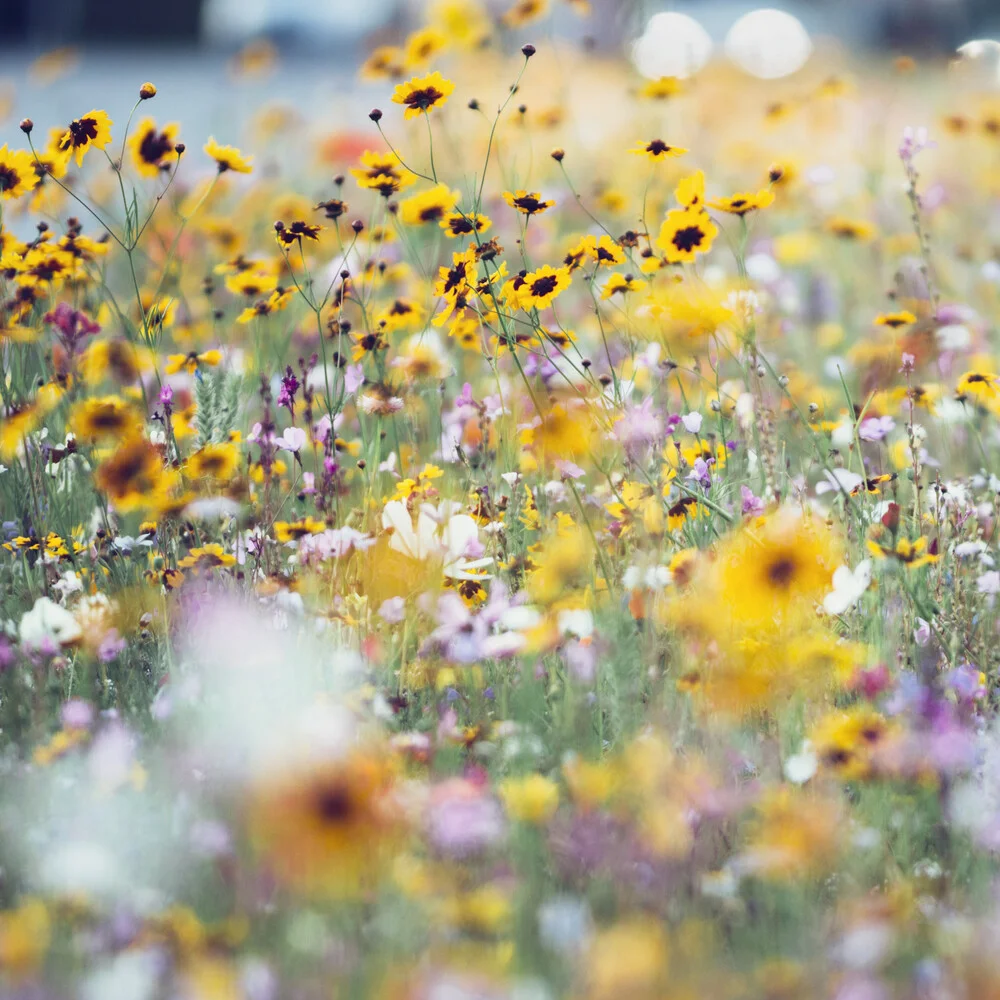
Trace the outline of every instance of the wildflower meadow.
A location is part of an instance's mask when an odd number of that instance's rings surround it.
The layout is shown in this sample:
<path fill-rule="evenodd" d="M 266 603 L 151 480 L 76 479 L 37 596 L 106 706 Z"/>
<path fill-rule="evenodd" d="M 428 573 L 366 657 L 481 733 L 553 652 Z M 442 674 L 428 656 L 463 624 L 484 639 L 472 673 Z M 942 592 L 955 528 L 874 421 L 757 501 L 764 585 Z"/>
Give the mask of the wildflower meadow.
<path fill-rule="evenodd" d="M 366 52 L 351 91 L 371 113 L 260 103 L 246 127 L 200 135 L 157 116 L 157 81 L 123 80 L 115 105 L 93 109 L 82 86 L 75 120 L 7 122 L 0 162 L 0 996 L 28 1000 L 986 1000 L 1000 996 L 1000 638 L 995 604 L 1000 590 L 1000 83 L 969 62 L 818 48 L 800 70 L 768 81 L 719 56 L 680 76 L 643 76 L 629 56 L 562 39 L 549 16 L 588 17 L 586 2 L 517 0 L 498 15 L 475 0 L 437 0 L 414 31 Z M 233 100 L 281 56 L 257 42 L 230 65 Z"/>

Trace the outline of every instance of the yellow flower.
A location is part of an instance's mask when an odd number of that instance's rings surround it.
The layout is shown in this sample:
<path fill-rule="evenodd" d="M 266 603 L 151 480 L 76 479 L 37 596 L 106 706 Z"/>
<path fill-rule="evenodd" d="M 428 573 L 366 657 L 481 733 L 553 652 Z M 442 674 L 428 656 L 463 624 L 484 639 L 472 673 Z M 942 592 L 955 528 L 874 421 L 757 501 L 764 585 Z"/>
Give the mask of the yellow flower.
<path fill-rule="evenodd" d="M 185 354 L 175 354 L 169 355 L 164 370 L 166 375 L 175 374 L 183 369 L 187 370 L 188 374 L 193 375 L 200 365 L 216 366 L 222 361 L 222 353 L 218 350 L 214 349 L 202 353 L 192 352 Z"/>
<path fill-rule="evenodd" d="M 325 523 L 309 516 L 294 522 L 276 521 L 273 526 L 276 540 L 282 543 L 296 541 L 305 536 L 322 532 L 326 527 Z"/>
<path fill-rule="evenodd" d="M 670 145 L 659 139 L 654 139 L 647 141 L 640 140 L 630 152 L 644 156 L 654 161 L 658 161 L 678 157 L 687 153 L 689 149 Z"/>
<path fill-rule="evenodd" d="M 523 283 L 518 290 L 518 301 L 522 308 L 527 309 L 533 308 L 542 309 L 549 307 L 557 296 L 570 286 L 572 279 L 569 269 L 565 267 L 553 268 L 547 264 L 524 275 Z"/>
<path fill-rule="evenodd" d="M 700 210 L 682 209 L 674 209 L 668 213 L 655 242 L 656 247 L 662 251 L 668 263 L 694 262 L 697 254 L 709 252 L 719 230 L 705 211 Z"/>
<path fill-rule="evenodd" d="M 771 205 L 774 200 L 774 193 L 766 188 L 754 193 L 738 193 L 728 197 L 719 198 L 708 203 L 709 207 L 731 214 L 743 216 L 752 211 L 760 210 Z"/>
<path fill-rule="evenodd" d="M 963 399 L 970 397 L 979 401 L 994 401 L 1000 391 L 1000 376 L 990 372 L 969 371 L 964 373 L 959 379 L 956 388 L 957 395 Z"/>
<path fill-rule="evenodd" d="M 6 200 L 15 199 L 35 188 L 39 180 L 34 157 L 30 152 L 21 150 L 10 150 L 5 143 L 0 149 L 0 197 Z"/>
<path fill-rule="evenodd" d="M 240 150 L 232 146 L 219 144 L 213 137 L 209 137 L 208 141 L 204 147 L 204 152 L 215 161 L 219 173 L 230 171 L 247 174 L 252 173 L 252 157 L 248 158 L 244 156 Z"/>
<path fill-rule="evenodd" d="M 809 734 L 809 739 L 822 766 L 836 774 L 841 780 L 850 781 L 863 779 L 871 776 L 875 763 L 873 757 L 885 744 L 892 731 L 886 718 L 869 705 L 856 705 L 845 711 L 834 712 L 825 716 L 814 725 Z"/>
<path fill-rule="evenodd" d="M 624 295 L 632 292 L 639 291 L 647 286 L 647 282 L 628 274 L 624 275 L 614 273 L 609 278 L 602 292 L 601 299 L 607 300 L 618 294 Z"/>
<path fill-rule="evenodd" d="M 548 12 L 549 6 L 549 0 L 515 0 L 514 4 L 503 14 L 501 19 L 508 28 L 518 27 L 545 16 Z"/>
<path fill-rule="evenodd" d="M 596 935 L 585 955 L 585 997 L 590 1000 L 652 1000 L 670 995 L 671 991 L 668 975 L 669 948 L 666 935 L 659 921 L 636 915 L 620 922 Z"/>
<path fill-rule="evenodd" d="M 790 790 L 786 785 L 768 790 L 757 805 L 757 816 L 752 827 L 746 858 L 752 870 L 761 877 L 782 880 L 800 878 L 819 873 L 833 865 L 844 843 L 841 833 L 844 816 L 839 801 Z"/>
<path fill-rule="evenodd" d="M 387 861 L 402 829 L 401 812 L 394 801 L 394 780 L 389 762 L 377 753 L 358 748 L 341 760 L 296 766 L 262 779 L 250 796 L 248 815 L 251 841 L 278 880 L 292 889 L 312 896 L 345 898 L 360 897 L 387 873 Z"/>
<path fill-rule="evenodd" d="M 478 0 L 434 0 L 429 9 L 429 20 L 435 26 L 451 41 L 462 48 L 471 49 L 477 48 L 488 38 L 490 30 L 490 21 L 488 15 Z"/>
<path fill-rule="evenodd" d="M 876 325 L 885 326 L 895 329 L 904 326 L 917 322 L 917 317 L 912 313 L 905 310 L 896 312 L 879 314 L 874 321 Z"/>
<path fill-rule="evenodd" d="M 395 87 L 392 102 L 405 106 L 404 118 L 411 119 L 443 105 L 454 90 L 454 84 L 436 71 L 424 77 L 416 77 Z"/>
<path fill-rule="evenodd" d="M 240 462 L 240 451 L 231 443 L 209 443 L 190 455 L 184 465 L 184 474 L 191 480 L 211 479 L 220 483 L 229 482 L 237 472 Z"/>
<path fill-rule="evenodd" d="M 502 196 L 508 205 L 529 216 L 543 212 L 554 205 L 554 201 L 542 199 L 542 195 L 538 192 L 529 192 L 523 189 L 519 189 L 514 192 L 504 191 Z"/>
<path fill-rule="evenodd" d="M 378 191 L 383 197 L 388 197 L 403 188 L 411 186 L 416 180 L 416 175 L 403 166 L 401 159 L 395 151 L 383 152 L 364 150 L 360 159 L 362 166 L 358 168 L 351 168 L 350 172 L 361 188 Z"/>
<path fill-rule="evenodd" d="M 393 79 L 402 77 L 406 73 L 405 54 L 399 46 L 379 46 L 372 51 L 361 67 L 360 75 L 363 80 Z"/>
<path fill-rule="evenodd" d="M 531 774 L 524 777 L 506 779 L 500 786 L 500 795 L 510 816 L 520 822 L 537 825 L 547 822 L 555 812 L 559 803 L 559 787 L 554 781 L 539 774 Z"/>
<path fill-rule="evenodd" d="M 491 221 L 487 216 L 474 213 L 467 214 L 459 212 L 453 212 L 444 216 L 439 224 L 449 238 L 457 238 L 483 232 L 491 226 Z"/>
<path fill-rule="evenodd" d="M 177 566 L 182 569 L 193 569 L 196 573 L 209 572 L 215 568 L 232 566 L 236 561 L 235 556 L 226 552 L 218 543 L 211 543 L 204 546 L 192 548 L 187 556 L 177 562 Z"/>
<path fill-rule="evenodd" d="M 410 35 L 405 44 L 405 61 L 408 69 L 419 69 L 426 66 L 439 54 L 448 47 L 448 37 L 436 27 L 430 26 L 419 30 Z"/>
<path fill-rule="evenodd" d="M 40 967 L 49 946 L 51 935 L 51 920 L 45 903 L 34 897 L 25 897 L 16 908 L 0 912 L 0 970 L 6 971 L 16 978 L 28 976 Z"/>
<path fill-rule="evenodd" d="M 134 407 L 117 396 L 106 397 L 86 400 L 76 404 L 70 413 L 69 424 L 73 432 L 78 438 L 89 442 L 110 438 L 123 438 L 131 436 L 138 430 L 139 420 Z"/>
<path fill-rule="evenodd" d="M 154 179 L 166 168 L 165 158 L 174 151 L 175 142 L 178 126 L 175 122 L 164 126 L 159 132 L 153 119 L 144 119 L 138 126 L 135 135 L 128 141 L 134 165 L 140 175 Z"/>
<path fill-rule="evenodd" d="M 681 80 L 675 77 L 663 77 L 647 82 L 639 91 L 640 96 L 655 100 L 666 100 L 675 96 L 683 91 L 683 85 Z"/>
<path fill-rule="evenodd" d="M 905 538 L 898 539 L 894 547 L 892 545 L 884 546 L 877 541 L 870 538 L 865 541 L 869 552 L 878 559 L 892 559 L 913 570 L 938 561 L 940 555 L 935 551 L 929 551 L 926 537 L 922 536 L 913 541 Z"/>
<path fill-rule="evenodd" d="M 427 190 L 410 196 L 399 203 L 399 214 L 403 223 L 409 225 L 420 225 L 433 222 L 441 222 L 456 206 L 460 197 L 460 192 L 450 189 L 444 184 L 438 184 Z"/>
<path fill-rule="evenodd" d="M 841 216 L 834 216 L 827 220 L 826 225 L 827 231 L 841 239 L 862 242 L 870 242 L 879 234 L 875 226 L 864 220 L 851 219 Z"/>
<path fill-rule="evenodd" d="M 626 260 L 626 256 L 620 245 L 606 233 L 598 237 L 591 235 L 586 236 L 574 247 L 570 251 L 564 262 L 571 270 L 575 269 L 574 264 L 585 256 L 591 259 L 599 266 L 611 266 L 623 264 Z"/>
<path fill-rule="evenodd" d="M 62 152 L 73 152 L 78 166 L 82 165 L 83 157 L 91 146 L 104 149 L 112 140 L 110 128 L 113 123 L 105 111 L 93 110 L 85 116 L 71 122 L 60 138 L 59 147 Z"/>
<path fill-rule="evenodd" d="M 690 209 L 701 207 L 704 203 L 705 178 L 703 172 L 699 170 L 693 174 L 681 179 L 675 191 L 675 198 L 682 207 Z"/>

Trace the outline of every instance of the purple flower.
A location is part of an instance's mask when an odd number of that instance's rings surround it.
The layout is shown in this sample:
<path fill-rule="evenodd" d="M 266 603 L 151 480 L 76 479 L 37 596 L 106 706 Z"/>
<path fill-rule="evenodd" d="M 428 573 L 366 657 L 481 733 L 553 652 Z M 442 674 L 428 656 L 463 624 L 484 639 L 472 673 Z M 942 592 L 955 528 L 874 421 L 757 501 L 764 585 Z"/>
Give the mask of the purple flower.
<path fill-rule="evenodd" d="M 60 302 L 55 309 L 45 314 L 43 319 L 46 324 L 55 325 L 59 332 L 60 336 L 71 355 L 75 354 L 84 339 L 100 331 L 101 327 L 82 312 L 75 310 L 67 302 Z"/>
<path fill-rule="evenodd" d="M 277 406 L 288 408 L 290 412 L 294 417 L 294 404 L 295 396 L 299 388 L 300 384 L 292 369 L 289 365 L 281 381 L 281 386 L 277 398 Z"/>
<path fill-rule="evenodd" d="M 744 485 L 741 488 L 741 496 L 742 500 L 741 513 L 745 515 L 757 516 L 763 513 L 764 509 L 764 501 L 760 498 L 754 495 L 751 489 Z"/>
<path fill-rule="evenodd" d="M 859 438 L 864 441 L 875 442 L 883 440 L 895 427 L 895 421 L 891 416 L 870 417 L 862 422 L 858 430 Z"/>
<path fill-rule="evenodd" d="M 127 645 L 126 641 L 121 637 L 116 628 L 111 628 L 104 636 L 97 650 L 98 659 L 103 663 L 109 663 L 116 659 L 125 649 Z"/>
<path fill-rule="evenodd" d="M 699 457 L 695 459 L 692 470 L 686 478 L 697 482 L 706 490 L 710 489 L 712 484 L 709 465 L 703 458 Z"/>

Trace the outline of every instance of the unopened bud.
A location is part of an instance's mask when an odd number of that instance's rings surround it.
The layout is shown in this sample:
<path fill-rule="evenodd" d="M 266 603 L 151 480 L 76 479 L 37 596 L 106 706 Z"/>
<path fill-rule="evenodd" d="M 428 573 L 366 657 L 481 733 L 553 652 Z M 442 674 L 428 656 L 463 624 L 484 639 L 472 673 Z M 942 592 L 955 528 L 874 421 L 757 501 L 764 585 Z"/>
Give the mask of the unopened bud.
<path fill-rule="evenodd" d="M 20 128 L 26 135 L 30 134 L 33 129 L 34 125 L 33 121 L 29 118 L 23 118 L 20 123 Z"/>
<path fill-rule="evenodd" d="M 147 82 L 143 83 L 139 91 L 140 100 L 148 100 L 157 95 L 157 87 L 151 82 Z"/>
<path fill-rule="evenodd" d="M 557 162 L 562 162 L 565 156 L 565 150 L 559 147 L 557 147 L 552 150 L 550 154 L 551 158 Z"/>
<path fill-rule="evenodd" d="M 383 116 L 383 112 L 378 108 L 373 108 L 369 113 L 369 118 L 374 122 L 378 122 Z"/>
<path fill-rule="evenodd" d="M 536 49 L 534 45 L 529 43 L 524 45 L 521 49 L 522 53 L 526 58 L 530 58 L 536 53 Z"/>

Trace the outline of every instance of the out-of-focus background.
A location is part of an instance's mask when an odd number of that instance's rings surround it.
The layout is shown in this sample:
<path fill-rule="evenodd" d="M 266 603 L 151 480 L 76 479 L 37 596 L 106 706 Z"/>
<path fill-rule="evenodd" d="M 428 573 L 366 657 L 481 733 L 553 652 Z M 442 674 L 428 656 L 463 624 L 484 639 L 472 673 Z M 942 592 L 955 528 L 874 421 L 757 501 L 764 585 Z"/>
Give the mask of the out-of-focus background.
<path fill-rule="evenodd" d="M 260 36 L 302 49 L 321 50 L 332 59 L 352 59 L 360 43 L 376 34 L 401 29 L 420 19 L 424 0 L 170 0 L 166 3 L 143 3 L 132 0 L 1 0 L 0 5 L 0 35 L 8 61 L 25 45 L 47 48 L 57 44 L 232 46 Z M 740 0 L 590 0 L 595 15 L 586 30 L 605 48 L 622 43 L 637 20 L 665 10 L 695 15 L 711 35 L 721 37 L 733 20 L 758 7 L 773 6 L 797 16 L 810 31 L 835 35 L 854 45 L 884 48 L 904 46 L 924 51 L 953 49 L 968 40 L 1000 31 L 1000 4 L 995 0 L 784 0 L 771 5 Z M 573 15 L 566 10 L 556 30 L 578 31 Z M 511 3 L 499 0 L 488 4 L 500 11 Z"/>
<path fill-rule="evenodd" d="M 67 121 L 86 106 L 121 108 L 124 88 L 150 78 L 161 90 L 157 114 L 182 118 L 188 135 L 213 133 L 229 138 L 265 100 L 300 108 L 319 123 L 342 124 L 385 91 L 358 85 L 356 71 L 373 46 L 398 41 L 424 21 L 434 0 L 168 0 L 159 4 L 132 0 L 0 0 L 0 139 L 17 142 L 16 122 L 24 115 L 44 123 Z M 869 52 L 948 58 L 958 53 L 987 68 L 986 83 L 1000 86 L 1000 0 L 775 0 L 770 4 L 745 0 L 590 0 L 591 16 L 578 18 L 570 3 L 552 0 L 552 15 L 543 22 L 507 32 L 509 45 L 562 38 L 607 53 L 625 53 L 644 76 L 689 75 L 712 54 L 726 54 L 760 76 L 781 76 L 798 69 L 813 49 L 832 46 L 857 59 Z M 254 87 L 242 86 L 235 95 L 231 85 L 234 55 L 257 43 L 279 57 Z M 495 16 L 510 8 L 515 0 L 481 0 Z M 775 8 L 794 19 L 774 20 Z"/>

